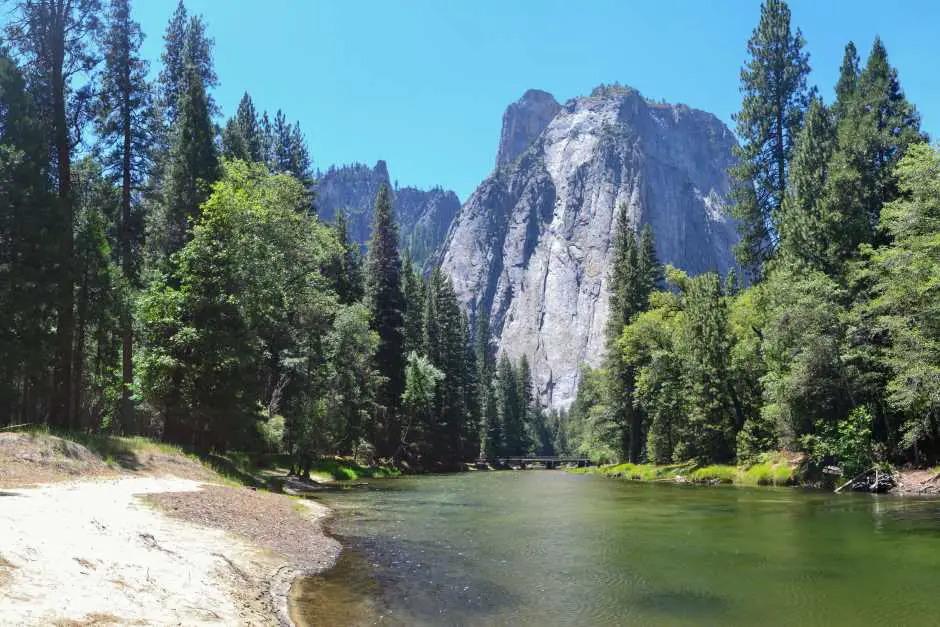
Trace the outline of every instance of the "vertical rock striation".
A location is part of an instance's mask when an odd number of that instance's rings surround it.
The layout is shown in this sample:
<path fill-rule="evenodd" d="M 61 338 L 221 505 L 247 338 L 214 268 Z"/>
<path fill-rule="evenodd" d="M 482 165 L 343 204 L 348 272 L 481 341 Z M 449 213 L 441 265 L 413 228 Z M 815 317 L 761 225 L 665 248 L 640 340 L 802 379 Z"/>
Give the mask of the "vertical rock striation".
<path fill-rule="evenodd" d="M 561 107 L 546 92 L 530 91 L 505 111 L 496 170 L 475 190 L 456 217 L 438 259 L 452 278 L 456 291 L 472 316 L 488 309 L 496 347 L 514 359 L 527 354 L 541 401 L 551 407 L 566 407 L 575 395 L 581 364 L 600 365 L 604 351 L 604 330 L 608 307 L 607 277 L 616 207 L 625 204 L 634 225 L 652 224 L 660 259 L 694 274 L 714 270 L 725 273 L 734 266 L 733 248 L 738 236 L 726 210 L 734 136 L 715 115 L 683 106 L 650 102 L 631 88 L 617 86 L 596 88 L 590 96 L 573 99 Z"/>

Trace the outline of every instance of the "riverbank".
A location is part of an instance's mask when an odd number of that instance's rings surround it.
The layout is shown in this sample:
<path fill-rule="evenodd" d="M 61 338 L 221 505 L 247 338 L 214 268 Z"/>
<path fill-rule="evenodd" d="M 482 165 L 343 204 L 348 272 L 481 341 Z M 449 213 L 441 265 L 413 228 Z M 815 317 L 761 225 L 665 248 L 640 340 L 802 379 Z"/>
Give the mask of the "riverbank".
<path fill-rule="evenodd" d="M 720 465 L 697 466 L 693 463 L 666 465 L 624 463 L 620 464 L 585 468 L 569 469 L 568 472 L 575 474 L 594 474 L 606 477 L 645 482 L 666 482 L 708 485 L 769 486 L 799 486 L 821 488 L 832 488 L 844 482 L 843 478 L 810 476 L 806 471 L 805 457 L 799 454 L 780 452 L 762 455 L 755 463 L 742 466 Z M 896 485 L 888 492 L 896 495 L 913 496 L 940 496 L 940 468 L 926 469 L 894 468 L 890 471 Z"/>
<path fill-rule="evenodd" d="M 570 469 L 569 472 L 577 474 L 596 474 L 607 477 L 638 481 L 688 483 L 711 485 L 724 484 L 755 486 L 778 486 L 795 485 L 799 483 L 801 470 L 804 460 L 802 456 L 783 453 L 763 455 L 757 462 L 746 466 L 717 465 L 697 466 L 693 463 L 665 465 L 624 463 L 615 465 Z"/>
<path fill-rule="evenodd" d="M 140 439 L 109 438 L 110 457 L 76 442 L 45 434 L 0 433 L 0 576 L 0 624 L 193 624 L 289 625 L 288 594 L 297 576 L 319 572 L 332 566 L 341 549 L 338 542 L 324 533 L 322 522 L 330 509 L 312 501 L 241 486 L 174 448 Z M 297 482 L 297 488 L 316 486 Z"/>

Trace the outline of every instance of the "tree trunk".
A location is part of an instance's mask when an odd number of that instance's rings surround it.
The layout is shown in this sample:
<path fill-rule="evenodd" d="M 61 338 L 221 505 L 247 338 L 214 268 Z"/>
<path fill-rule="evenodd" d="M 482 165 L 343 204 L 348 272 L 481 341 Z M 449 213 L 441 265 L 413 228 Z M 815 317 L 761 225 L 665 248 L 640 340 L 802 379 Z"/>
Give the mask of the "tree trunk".
<path fill-rule="evenodd" d="M 131 157 L 132 145 L 132 121 L 130 104 L 131 88 L 130 63 L 126 62 L 123 69 L 122 102 L 123 145 L 122 166 L 122 202 L 120 232 L 120 246 L 121 266 L 125 290 L 130 290 L 132 283 L 131 240 L 130 231 L 131 209 L 132 161 Z M 122 387 L 119 424 L 114 427 L 115 433 L 120 433 L 131 423 L 132 406 L 130 395 L 130 389 L 133 383 L 133 331 L 131 314 L 129 310 L 129 302 L 124 302 L 122 308 L 121 321 L 122 343 Z M 125 61 L 129 57 L 130 49 L 125 51 Z"/>
<path fill-rule="evenodd" d="M 50 423 L 55 426 L 67 429 L 72 426 L 74 402 L 73 363 L 74 351 L 73 232 L 74 214 L 71 173 L 71 146 L 66 113 L 66 95 L 64 70 L 65 54 L 65 3 L 56 2 L 52 12 L 52 31 L 50 36 L 54 137 L 56 157 L 58 195 L 61 214 L 61 262 L 59 266 L 59 285 L 57 321 L 57 360 L 55 376 L 55 397 L 51 408 Z"/>

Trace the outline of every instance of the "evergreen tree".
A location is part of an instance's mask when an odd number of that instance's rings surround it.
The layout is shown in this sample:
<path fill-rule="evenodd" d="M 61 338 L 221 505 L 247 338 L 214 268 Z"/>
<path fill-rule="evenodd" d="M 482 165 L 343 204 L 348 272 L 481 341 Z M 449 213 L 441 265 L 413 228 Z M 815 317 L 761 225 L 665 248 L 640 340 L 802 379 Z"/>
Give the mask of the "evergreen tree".
<path fill-rule="evenodd" d="M 870 133 L 865 151 L 867 164 L 874 170 L 862 179 L 871 184 L 871 193 L 865 208 L 869 222 L 874 230 L 878 225 L 882 206 L 898 197 L 897 179 L 894 169 L 909 145 L 924 140 L 920 130 L 920 117 L 915 108 L 908 102 L 900 85 L 896 69 L 888 64 L 887 53 L 881 39 L 876 37 L 865 68 L 859 78 L 859 90 L 866 121 Z"/>
<path fill-rule="evenodd" d="M 837 90 L 837 99 L 833 107 L 837 115 L 838 144 L 830 166 L 830 182 L 826 201 L 839 220 L 840 261 L 845 262 L 861 244 L 878 242 L 877 229 L 881 207 L 897 197 L 897 182 L 893 170 L 909 144 L 921 140 L 918 114 L 906 99 L 898 81 L 896 70 L 888 64 L 886 51 L 880 39 L 876 39 L 864 70 L 859 73 L 857 56 L 853 45 L 847 46 Z"/>
<path fill-rule="evenodd" d="M 888 404 L 901 415 L 898 447 L 918 462 L 935 463 L 940 456 L 940 301 L 937 297 L 937 288 L 940 284 L 940 154 L 925 143 L 911 145 L 897 167 L 899 198 L 886 205 L 881 217 L 883 227 L 890 237 L 890 243 L 874 251 L 871 257 L 875 299 L 861 305 L 889 335 L 890 343 L 883 357 L 890 375 L 886 388 Z"/>
<path fill-rule="evenodd" d="M 481 442 L 480 440 L 481 458 L 492 459 L 502 448 L 502 434 L 496 407 L 496 401 L 493 389 L 493 379 L 495 368 L 495 361 L 491 345 L 489 322 L 489 314 L 486 309 L 482 309 L 477 312 L 474 339 L 474 359 L 477 369 L 476 381 L 477 385 L 477 404 L 480 414 Z"/>
<path fill-rule="evenodd" d="M 403 292 L 406 304 L 404 316 L 404 344 L 406 354 L 413 351 L 424 355 L 427 351 L 424 339 L 424 311 L 426 304 L 426 286 L 412 259 L 410 249 L 406 249 L 403 261 Z"/>
<path fill-rule="evenodd" d="M 90 74 L 99 60 L 89 42 L 98 32 L 100 7 L 98 0 L 20 0 L 14 3 L 14 13 L 6 28 L 7 35 L 23 57 L 36 111 L 50 144 L 51 168 L 55 178 L 58 216 L 50 235 L 58 240 L 60 263 L 56 272 L 59 289 L 55 298 L 57 311 L 56 333 L 57 343 L 57 359 L 54 377 L 55 394 L 49 413 L 50 424 L 65 428 L 72 426 L 76 408 L 76 399 L 73 374 L 75 321 L 74 310 L 74 235 L 76 211 L 72 177 L 72 162 L 76 136 L 80 137 L 87 118 L 87 102 L 91 93 L 88 85 L 77 85 L 75 81 Z"/>
<path fill-rule="evenodd" d="M 515 456 L 525 454 L 525 427 L 523 418 L 519 413 L 520 403 L 519 396 L 518 373 L 507 356 L 502 354 L 497 365 L 495 390 L 497 402 L 497 411 L 502 439 L 502 446 L 499 454 L 505 456 Z"/>
<path fill-rule="evenodd" d="M 520 359 L 517 371 L 517 400 L 519 404 L 516 413 L 523 426 L 523 435 L 521 445 L 524 453 L 528 453 L 533 441 L 529 436 L 535 417 L 538 413 L 533 392 L 533 385 L 530 366 L 527 358 L 524 354 Z"/>
<path fill-rule="evenodd" d="M 0 47 L 0 179 L 3 183 L 0 187 L 0 422 L 39 423 L 46 418 L 51 397 L 50 374 L 55 358 L 55 314 L 58 242 L 46 235 L 54 231 L 59 215 L 46 173 L 48 150 L 39 120 L 22 75 L 11 58 Z"/>
<path fill-rule="evenodd" d="M 835 213 L 827 195 L 830 162 L 836 149 L 836 130 L 831 114 L 820 98 L 814 97 L 806 114 L 804 127 L 798 134 L 794 148 L 788 192 L 781 210 L 778 228 L 780 241 L 779 250 L 784 259 L 824 271 L 833 271 L 858 242 L 845 231 L 847 224 Z"/>
<path fill-rule="evenodd" d="M 680 459 L 694 458 L 704 462 L 727 462 L 734 459 L 736 447 L 736 420 L 733 393 L 729 389 L 728 355 L 729 351 L 727 305 L 721 293 L 720 279 L 717 274 L 707 273 L 688 280 L 683 292 L 685 319 L 678 352 L 681 356 L 688 392 L 687 409 L 688 413 L 687 423 L 680 436 Z"/>
<path fill-rule="evenodd" d="M 148 64 L 139 54 L 143 35 L 139 26 L 131 17 L 129 0 L 112 0 L 108 17 L 107 28 L 102 45 L 105 64 L 101 79 L 100 102 L 96 133 L 103 151 L 104 164 L 121 184 L 121 207 L 118 230 L 120 265 L 126 289 L 137 286 L 138 280 L 141 218 L 137 201 L 150 169 L 151 149 L 155 133 L 150 89 L 146 79 Z M 121 423 L 127 423 L 131 414 L 130 389 L 133 383 L 133 326 L 130 308 L 125 307 L 121 313 L 122 343 L 122 384 Z"/>
<path fill-rule="evenodd" d="M 120 256 L 112 253 L 120 244 L 120 237 L 113 225 L 119 224 L 118 217 L 121 213 L 121 190 L 93 159 L 87 157 L 76 164 L 74 175 L 77 209 L 75 247 L 76 288 L 76 321 L 74 373 L 76 388 L 76 405 L 75 428 L 84 429 L 106 428 L 116 422 L 121 412 L 124 424 L 130 425 L 128 399 L 120 365 L 125 321 L 129 318 L 130 311 L 126 290 L 122 290 L 122 272 L 120 268 Z"/>
<path fill-rule="evenodd" d="M 851 40 L 845 47 L 843 59 L 840 68 L 840 73 L 835 88 L 836 100 L 832 107 L 834 115 L 837 121 L 852 115 L 852 107 L 858 94 L 858 83 L 860 71 L 860 62 L 856 46 Z"/>
<path fill-rule="evenodd" d="M 289 124 L 283 111 L 278 110 L 270 130 L 270 168 L 275 172 L 285 172 L 291 174 L 308 187 L 312 182 L 310 171 L 310 158 L 304 137 L 298 124 Z"/>
<path fill-rule="evenodd" d="M 423 345 L 429 359 L 444 375 L 448 384 L 438 392 L 427 433 L 429 449 L 434 451 L 433 457 L 438 462 L 462 459 L 464 455 L 465 439 L 464 423 L 467 412 L 466 397 L 467 378 L 465 361 L 467 340 L 457 299 L 450 279 L 437 268 L 432 272 L 427 285 L 423 318 Z"/>
<path fill-rule="evenodd" d="M 339 211 L 336 216 L 334 228 L 337 240 L 340 245 L 340 254 L 333 263 L 330 273 L 335 283 L 335 288 L 341 303 L 348 304 L 361 300 L 363 295 L 362 259 L 358 244 L 350 240 L 348 229 L 348 223 L 345 212 Z"/>
<path fill-rule="evenodd" d="M 376 367 L 385 380 L 378 390 L 377 401 L 383 412 L 376 434 L 376 444 L 379 454 L 384 457 L 398 456 L 402 442 L 400 419 L 398 412 L 400 399 L 404 390 L 404 318 L 404 309 L 406 305 L 402 291 L 401 264 L 398 247 L 398 229 L 392 213 L 390 193 L 387 185 L 382 185 L 376 197 L 371 239 L 369 243 L 366 264 L 366 300 L 371 312 L 373 328 L 378 332 L 380 341 L 376 356 Z"/>
<path fill-rule="evenodd" d="M 782 0 L 766 0 L 762 3 L 760 20 L 748 43 L 749 60 L 741 72 L 742 109 L 734 117 L 742 143 L 736 150 L 738 164 L 730 171 L 737 181 L 732 212 L 738 223 L 742 239 L 737 250 L 739 262 L 759 278 L 763 264 L 772 256 L 778 242 L 778 222 L 787 187 L 790 161 L 795 138 L 802 124 L 803 114 L 810 98 L 805 81 L 810 69 L 801 30 L 791 31 L 789 6 Z"/>
<path fill-rule="evenodd" d="M 645 438 L 642 412 L 638 411 L 633 398 L 636 380 L 636 370 L 624 360 L 618 345 L 623 329 L 637 315 L 647 309 L 650 294 L 662 282 L 662 268 L 657 259 L 653 232 L 649 224 L 644 227 L 639 245 L 626 215 L 626 207 L 622 206 L 618 214 L 613 244 L 613 256 L 609 279 L 610 302 L 607 325 L 607 345 L 606 368 L 609 384 L 609 405 L 613 419 L 620 427 L 620 443 L 623 457 L 637 462 L 642 456 Z"/>
<path fill-rule="evenodd" d="M 647 308 L 650 294 L 661 287 L 664 278 L 662 265 L 659 261 L 655 247 L 655 239 L 651 224 L 647 224 L 641 229 L 638 252 L 639 275 L 638 296 L 638 308 L 643 309 Z"/>
<path fill-rule="evenodd" d="M 266 162 L 265 144 L 259 119 L 252 100 L 247 91 L 243 96 L 238 106 L 236 115 L 228 121 L 222 135 L 223 154 L 230 159 L 239 159 L 251 162 Z"/>
<path fill-rule="evenodd" d="M 189 22 L 189 16 L 183 0 L 179 0 L 176 8 L 167 25 L 164 37 L 164 48 L 161 56 L 162 66 L 159 77 L 160 93 L 161 104 L 168 124 L 175 122 L 177 115 L 177 104 L 186 90 L 185 84 L 186 78 L 186 62 L 184 58 L 184 50 Z"/>
<path fill-rule="evenodd" d="M 181 102 L 186 98 L 190 88 L 190 68 L 194 69 L 201 82 L 206 93 L 218 85 L 218 78 L 215 72 L 212 51 L 215 43 L 207 36 L 205 23 L 201 16 L 190 16 L 182 0 L 180 0 L 168 24 L 164 37 L 164 49 L 161 57 L 163 64 L 159 79 L 161 90 L 161 104 L 165 114 L 168 128 L 172 129 L 177 122 L 182 110 Z M 207 106 L 211 114 L 216 114 L 216 106 L 211 96 L 207 96 Z"/>
<path fill-rule="evenodd" d="M 191 220 L 199 215 L 200 206 L 209 196 L 211 185 L 218 177 L 219 169 L 214 138 L 214 128 L 210 118 L 208 101 L 204 84 L 194 66 L 190 65 L 187 75 L 188 89 L 179 104 L 179 115 L 173 130 L 166 177 L 164 181 L 163 202 L 148 224 L 148 242 L 152 257 L 151 262 L 158 270 L 166 271 L 169 267 L 170 256 L 184 246 Z"/>

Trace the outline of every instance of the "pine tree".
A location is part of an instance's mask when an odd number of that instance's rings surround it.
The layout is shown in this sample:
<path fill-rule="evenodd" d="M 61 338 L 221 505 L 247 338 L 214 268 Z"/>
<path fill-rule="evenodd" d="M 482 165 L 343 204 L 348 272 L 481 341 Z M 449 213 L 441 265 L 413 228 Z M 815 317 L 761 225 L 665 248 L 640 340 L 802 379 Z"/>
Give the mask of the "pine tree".
<path fill-rule="evenodd" d="M 214 130 L 209 114 L 208 102 L 203 83 L 193 66 L 188 73 L 188 89 L 180 104 L 179 116 L 173 132 L 163 193 L 164 199 L 160 214 L 153 215 L 148 228 L 148 246 L 151 251 L 152 262 L 157 269 L 167 270 L 171 254 L 181 249 L 187 238 L 190 221 L 198 217 L 200 205 L 208 198 L 212 184 L 220 174 L 214 139 Z"/>
<path fill-rule="evenodd" d="M 55 177 L 59 218 L 51 235 L 58 240 L 60 264 L 57 271 L 59 290 L 56 297 L 57 317 L 57 363 L 54 377 L 55 397 L 49 412 L 50 423 L 65 428 L 72 426 L 76 402 L 73 373 L 75 320 L 74 311 L 74 234 L 76 210 L 72 178 L 72 163 L 75 137 L 80 135 L 87 118 L 87 102 L 91 95 L 87 85 L 76 88 L 76 80 L 91 73 L 99 60 L 88 42 L 98 32 L 100 8 L 99 0 L 21 0 L 15 3 L 14 18 L 7 24 L 6 32 L 10 40 L 17 48 L 27 64 L 27 75 L 31 77 L 30 88 L 39 118 L 50 141 L 49 152 L 52 157 L 51 169 Z"/>
<path fill-rule="evenodd" d="M 163 110 L 166 116 L 168 125 L 172 125 L 176 120 L 178 103 L 186 89 L 185 85 L 186 75 L 186 62 L 184 58 L 184 50 L 189 22 L 188 12 L 184 4 L 183 0 L 179 0 L 177 7 L 168 23 L 164 36 L 164 48 L 161 56 L 162 66 L 158 83 L 161 87 L 160 98 Z"/>
<path fill-rule="evenodd" d="M 146 79 L 148 64 L 139 54 L 143 36 L 138 24 L 131 19 L 129 0 L 112 0 L 102 47 L 105 65 L 101 80 L 101 99 L 96 131 L 104 156 L 104 164 L 121 183 L 121 208 L 118 231 L 120 266 L 126 288 L 137 287 L 138 281 L 140 234 L 140 220 L 135 201 L 144 184 L 150 168 L 150 152 L 155 133 L 150 89 Z M 133 383 L 133 326 L 130 308 L 126 306 L 121 311 L 122 343 L 122 388 L 121 417 L 124 424 L 131 418 L 130 388 Z"/>
<path fill-rule="evenodd" d="M 727 306 L 721 292 L 720 278 L 714 273 L 707 273 L 688 280 L 684 293 L 685 322 L 679 352 L 682 356 L 686 383 L 688 387 L 687 423 L 681 438 L 681 459 L 694 458 L 702 462 L 727 462 L 733 460 L 735 452 L 735 414 L 733 400 L 729 391 Z"/>
<path fill-rule="evenodd" d="M 517 371 L 517 398 L 518 404 L 517 415 L 522 425 L 522 431 L 523 435 L 520 447 L 523 453 L 528 453 L 532 443 L 529 433 L 534 421 L 534 417 L 538 412 L 535 402 L 531 371 L 527 356 L 523 355 L 520 359 Z"/>
<path fill-rule="evenodd" d="M 859 90 L 867 124 L 870 133 L 866 148 L 866 163 L 874 170 L 865 177 L 871 184 L 871 193 L 866 204 L 867 217 L 874 230 L 878 225 L 882 206 L 898 197 L 897 177 L 894 171 L 898 162 L 903 156 L 908 146 L 924 139 L 920 131 L 920 117 L 913 105 L 908 102 L 900 85 L 896 69 L 890 66 L 885 48 L 880 38 L 876 37 L 865 68 L 859 78 Z"/>
<path fill-rule="evenodd" d="M 851 114 L 851 110 L 858 93 L 858 84 L 860 69 L 860 62 L 856 46 L 851 40 L 845 47 L 843 60 L 840 67 L 840 73 L 835 88 L 836 99 L 832 107 L 832 111 L 837 121 L 842 119 Z"/>
<path fill-rule="evenodd" d="M 312 182 L 310 174 L 310 158 L 302 132 L 298 124 L 289 124 L 283 111 L 277 110 L 274 121 L 270 128 L 270 169 L 275 172 L 288 172 L 308 187 Z"/>
<path fill-rule="evenodd" d="M 804 40 L 800 30 L 791 31 L 789 7 L 781 0 L 766 0 L 761 6 L 760 21 L 748 43 L 749 60 L 741 72 L 742 109 L 734 117 L 742 144 L 735 150 L 739 163 L 730 171 L 737 181 L 732 212 L 738 222 L 742 239 L 737 250 L 739 261 L 758 278 L 764 263 L 772 256 L 778 241 L 777 225 L 787 186 L 789 167 L 795 137 L 801 126 L 809 95 L 805 81 L 810 70 L 807 53 L 803 52 Z"/>
<path fill-rule="evenodd" d="M 508 357 L 502 353 L 497 366 L 495 390 L 497 406 L 497 413 L 500 425 L 501 443 L 502 445 L 498 455 L 507 456 L 514 456 L 524 454 L 524 426 L 519 411 L 520 402 L 518 396 L 519 387 L 517 381 L 517 373 Z"/>
<path fill-rule="evenodd" d="M 376 437 L 376 447 L 382 457 L 392 457 L 399 453 L 401 442 L 401 430 L 399 414 L 399 403 L 404 387 L 404 341 L 403 318 L 405 305 L 401 279 L 402 270 L 398 247 L 398 229 L 392 213 L 390 193 L 387 185 L 382 185 L 376 197 L 371 239 L 368 248 L 366 267 L 366 300 L 372 314 L 373 328 L 378 332 L 380 341 L 376 356 L 376 365 L 380 374 L 386 378 L 377 395 L 377 403 L 383 408 L 384 416 L 379 425 Z"/>
<path fill-rule="evenodd" d="M 621 205 L 618 211 L 612 244 L 613 249 L 608 277 L 609 307 L 606 331 L 607 335 L 608 354 L 613 343 L 617 341 L 624 326 L 636 312 L 633 289 L 638 281 L 638 254 L 636 238 L 628 217 L 626 205 Z"/>
<path fill-rule="evenodd" d="M 845 254 L 845 248 L 853 251 L 858 242 L 845 231 L 847 225 L 834 210 L 827 197 L 830 163 L 837 146 L 836 129 L 830 112 L 820 98 L 814 96 L 805 117 L 805 125 L 798 135 L 794 149 L 788 192 L 781 211 L 778 227 L 780 241 L 779 248 L 782 258 L 824 271 L 834 271 Z"/>
<path fill-rule="evenodd" d="M 651 292 L 661 288 L 663 281 L 663 268 L 656 253 L 654 233 L 650 224 L 645 224 L 641 231 L 638 252 L 639 274 L 640 281 L 638 298 L 640 309 L 646 309 Z"/>
<path fill-rule="evenodd" d="M 633 399 L 636 371 L 624 361 L 619 346 L 619 341 L 624 328 L 638 314 L 647 308 L 650 294 L 662 281 L 662 267 L 659 263 L 655 250 L 655 239 L 650 225 L 644 226 L 639 246 L 626 214 L 626 207 L 622 206 L 618 213 L 613 244 L 613 250 L 608 282 L 610 301 L 607 324 L 607 351 L 605 360 L 608 379 L 609 400 L 614 422 L 619 425 L 623 456 L 633 461 L 640 460 L 644 446 L 643 415 L 636 408 Z"/>
<path fill-rule="evenodd" d="M 60 215 L 47 176 L 48 149 L 41 124 L 21 72 L 0 46 L 0 182 L 0 239 L 0 322 L 0 422 L 39 423 L 45 419 L 51 396 L 50 367 L 55 361 L 55 306 L 57 291 L 58 242 L 45 234 L 53 232 Z"/>
<path fill-rule="evenodd" d="M 230 159 L 239 159 L 252 162 L 266 162 L 266 156 L 264 151 L 265 143 L 257 113 L 250 95 L 246 92 L 243 96 L 238 106 L 236 115 L 228 121 L 222 135 L 223 154 Z"/>
<path fill-rule="evenodd" d="M 404 319 L 404 345 L 406 354 L 414 351 L 420 354 L 428 354 L 424 341 L 424 310 L 426 302 L 426 286 L 412 259 L 410 249 L 406 249 L 403 261 L 403 292 L 406 304 Z"/>
<path fill-rule="evenodd" d="M 827 234 L 818 236 L 818 240 L 835 239 L 830 248 L 831 266 L 842 265 L 854 255 L 859 245 L 880 242 L 877 230 L 881 207 L 897 197 L 897 179 L 893 171 L 908 146 L 922 139 L 917 111 L 905 98 L 897 78 L 897 72 L 888 64 L 886 51 L 880 39 L 876 39 L 864 70 L 859 73 L 857 52 L 851 42 L 847 47 L 836 89 L 837 99 L 833 106 L 836 122 L 837 143 L 828 168 L 829 179 L 824 201 L 834 221 Z"/>
<path fill-rule="evenodd" d="M 349 304 L 361 300 L 363 295 L 363 272 L 361 255 L 358 244 L 350 240 L 348 229 L 348 224 L 345 212 L 339 211 L 336 216 L 334 228 L 341 249 L 335 274 L 336 291 L 342 304 Z"/>
<path fill-rule="evenodd" d="M 480 414 L 479 420 L 481 433 L 480 450 L 481 457 L 488 459 L 494 458 L 502 448 L 502 436 L 496 408 L 496 402 L 493 387 L 493 377 L 495 369 L 495 362 L 491 345 L 489 322 L 489 314 L 487 310 L 482 309 L 477 312 L 473 346 L 477 370 L 476 379 L 477 404 Z"/>
<path fill-rule="evenodd" d="M 465 392 L 466 385 L 465 358 L 466 336 L 456 295 L 449 277 L 436 268 L 432 272 L 427 285 L 423 321 L 423 342 L 428 358 L 445 376 L 448 383 L 438 391 L 432 416 L 432 423 L 428 426 L 429 446 L 438 463 L 462 459 L 464 447 L 464 420 L 466 415 Z"/>

